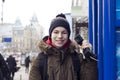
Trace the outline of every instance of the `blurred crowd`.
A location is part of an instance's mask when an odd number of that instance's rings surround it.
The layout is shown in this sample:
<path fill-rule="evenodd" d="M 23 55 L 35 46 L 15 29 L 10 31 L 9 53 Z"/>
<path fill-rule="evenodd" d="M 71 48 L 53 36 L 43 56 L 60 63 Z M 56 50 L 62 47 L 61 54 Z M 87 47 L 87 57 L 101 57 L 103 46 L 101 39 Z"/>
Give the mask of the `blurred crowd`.
<path fill-rule="evenodd" d="M 14 78 L 15 72 L 20 71 L 18 70 L 22 67 L 20 66 L 24 66 L 25 68 L 25 73 L 28 73 L 29 71 L 29 66 L 32 61 L 33 60 L 35 56 L 26 55 L 22 55 L 21 54 L 20 59 L 17 57 L 14 56 L 16 55 L 9 55 L 8 57 L 4 57 L 1 52 L 0 54 L 0 80 L 14 80 Z"/>

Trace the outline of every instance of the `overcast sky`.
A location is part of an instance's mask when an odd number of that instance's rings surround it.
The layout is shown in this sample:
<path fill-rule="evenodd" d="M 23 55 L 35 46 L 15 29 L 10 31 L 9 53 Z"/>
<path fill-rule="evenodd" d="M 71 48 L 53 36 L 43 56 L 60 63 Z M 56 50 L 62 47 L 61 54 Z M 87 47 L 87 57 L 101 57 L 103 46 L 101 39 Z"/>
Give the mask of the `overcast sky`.
<path fill-rule="evenodd" d="M 3 7 L 3 18 L 3 22 L 8 23 L 14 23 L 16 19 L 17 18 L 21 19 L 22 24 L 24 25 L 29 24 L 29 21 L 34 14 L 36 14 L 36 15 L 38 18 L 39 23 L 43 26 L 46 27 L 48 26 L 52 18 L 55 17 L 56 14 L 61 13 L 70 13 L 71 11 L 71 6 L 72 0 L 5 0 Z M 0 2 L 0 12 L 1 12 L 2 12 L 2 0 Z M 0 18 L 1 17 L 1 13 L 0 14 Z"/>

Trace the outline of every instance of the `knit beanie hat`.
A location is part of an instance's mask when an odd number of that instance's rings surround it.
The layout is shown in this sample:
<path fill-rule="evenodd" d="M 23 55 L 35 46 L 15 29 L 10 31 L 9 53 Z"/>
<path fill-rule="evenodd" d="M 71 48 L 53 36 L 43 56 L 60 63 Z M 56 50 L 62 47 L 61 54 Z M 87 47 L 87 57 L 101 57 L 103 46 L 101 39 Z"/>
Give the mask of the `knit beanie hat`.
<path fill-rule="evenodd" d="M 49 31 L 49 35 L 51 38 L 51 34 L 54 29 L 59 26 L 63 27 L 67 30 L 68 34 L 68 38 L 69 38 L 71 31 L 70 32 L 70 27 L 69 23 L 66 19 L 65 15 L 63 13 L 62 16 L 59 14 L 56 16 L 57 17 L 53 19 L 50 26 Z"/>
<path fill-rule="evenodd" d="M 55 16 L 57 17 L 61 17 L 66 19 L 66 16 L 62 13 Z"/>

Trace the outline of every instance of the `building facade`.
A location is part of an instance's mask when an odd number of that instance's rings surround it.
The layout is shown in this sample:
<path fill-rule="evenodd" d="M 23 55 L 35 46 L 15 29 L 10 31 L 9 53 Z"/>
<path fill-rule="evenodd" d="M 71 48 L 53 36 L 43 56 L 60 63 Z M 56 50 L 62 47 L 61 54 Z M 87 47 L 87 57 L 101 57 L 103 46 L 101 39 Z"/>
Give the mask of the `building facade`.
<path fill-rule="evenodd" d="M 24 27 L 21 22 L 20 19 L 17 19 L 14 24 L 4 23 L 0 24 L 0 29 L 1 27 L 0 32 L 0 51 L 4 53 L 10 53 L 12 54 L 20 52 L 22 53 L 31 52 L 37 52 L 39 51 L 38 46 L 37 46 L 39 42 L 43 35 L 43 29 L 41 25 L 39 23 L 36 16 L 35 15 L 31 18 L 30 23 L 30 24 Z"/>
<path fill-rule="evenodd" d="M 78 34 L 80 34 L 83 38 L 88 40 L 88 0 L 72 0 L 72 6 L 71 10 L 72 20 L 72 26 L 73 38 Z"/>

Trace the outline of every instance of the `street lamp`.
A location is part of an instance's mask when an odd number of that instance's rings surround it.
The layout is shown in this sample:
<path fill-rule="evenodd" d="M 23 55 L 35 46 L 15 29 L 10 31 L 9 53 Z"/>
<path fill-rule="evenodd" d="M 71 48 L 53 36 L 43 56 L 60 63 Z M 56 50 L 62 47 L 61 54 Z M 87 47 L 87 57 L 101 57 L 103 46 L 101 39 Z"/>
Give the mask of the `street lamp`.
<path fill-rule="evenodd" d="M 5 1 L 6 0 L 2 0 L 2 8 L 1 17 L 1 21 L 3 24 L 3 5 Z"/>

